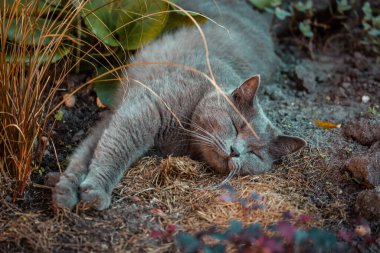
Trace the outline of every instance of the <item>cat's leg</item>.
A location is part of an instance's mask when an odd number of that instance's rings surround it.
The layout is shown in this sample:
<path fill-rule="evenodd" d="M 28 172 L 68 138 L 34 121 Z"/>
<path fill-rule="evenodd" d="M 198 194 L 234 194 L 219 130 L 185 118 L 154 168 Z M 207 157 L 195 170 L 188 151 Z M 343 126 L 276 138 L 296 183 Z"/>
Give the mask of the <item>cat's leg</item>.
<path fill-rule="evenodd" d="M 59 207 L 72 208 L 77 204 L 79 196 L 78 195 L 79 187 L 81 183 L 85 178 L 88 172 L 88 168 L 91 160 L 93 156 L 94 151 L 101 136 L 105 128 L 108 126 L 110 117 L 112 115 L 107 115 L 91 132 L 87 138 L 77 147 L 70 159 L 70 162 L 68 167 L 60 177 L 58 182 L 54 187 L 52 196 L 53 204 Z"/>
<path fill-rule="evenodd" d="M 161 118 L 157 107 L 154 102 L 147 99 L 136 100 L 125 104 L 115 112 L 108 127 L 103 133 L 95 150 L 93 158 L 90 164 L 87 176 L 80 186 L 80 194 L 81 200 L 92 203 L 96 209 L 101 210 L 107 208 L 110 204 L 112 191 L 130 165 L 146 153 L 154 144 L 154 139 L 161 126 Z"/>

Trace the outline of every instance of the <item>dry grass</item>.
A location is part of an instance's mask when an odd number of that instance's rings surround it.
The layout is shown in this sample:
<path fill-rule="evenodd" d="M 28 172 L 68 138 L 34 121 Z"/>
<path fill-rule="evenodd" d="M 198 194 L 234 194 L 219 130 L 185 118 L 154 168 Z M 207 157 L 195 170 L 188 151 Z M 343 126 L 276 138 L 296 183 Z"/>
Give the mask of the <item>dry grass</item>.
<path fill-rule="evenodd" d="M 114 191 L 121 199 L 125 196 L 134 196 L 145 201 L 155 201 L 161 208 L 166 217 L 179 217 L 172 223 L 178 223 L 191 231 L 195 231 L 201 227 L 216 225 L 223 227 L 227 225 L 231 219 L 237 219 L 246 224 L 255 222 L 259 222 L 266 226 L 281 219 L 284 212 L 289 211 L 296 215 L 311 214 L 313 219 L 310 225 L 319 227 L 323 227 L 342 222 L 347 222 L 347 200 L 349 196 L 344 194 L 334 182 L 341 180 L 340 174 L 325 165 L 322 156 L 316 151 L 305 150 L 302 155 L 299 154 L 288 158 L 287 165 L 283 164 L 273 171 L 264 175 L 235 177 L 229 183 L 237 192 L 238 199 L 247 196 L 254 191 L 263 197 L 264 209 L 252 210 L 242 207 L 240 202 L 223 202 L 220 197 L 229 192 L 222 188 L 211 190 L 204 190 L 199 188 L 210 186 L 223 181 L 223 177 L 214 173 L 201 164 L 188 158 L 169 158 L 162 160 L 158 158 L 148 158 L 143 160 L 125 176 L 122 185 Z"/>
<path fill-rule="evenodd" d="M 115 190 L 113 196 L 113 202 L 110 209 L 100 212 L 92 211 L 79 207 L 75 212 L 53 211 L 50 202 L 50 191 L 44 190 L 45 195 L 32 201 L 35 206 L 30 213 L 23 211 L 5 201 L 0 202 L 4 208 L 0 210 L 0 232 L 3 236 L 0 240 L 0 247 L 12 252 L 22 249 L 35 252 L 67 251 L 101 252 L 110 247 L 116 252 L 175 252 L 172 236 L 162 241 L 153 240 L 149 235 L 152 230 L 163 229 L 169 224 L 176 224 L 178 231 L 196 232 L 214 225 L 225 228 L 231 219 L 241 220 L 244 224 L 259 222 L 265 227 L 282 219 L 283 213 L 289 211 L 297 215 L 310 214 L 313 218 L 309 225 L 329 229 L 338 230 L 348 224 L 350 211 L 349 205 L 353 202 L 349 192 L 341 192 L 340 187 L 347 183 L 334 168 L 325 166 L 323 155 L 315 150 L 305 150 L 300 154 L 288 158 L 286 162 L 277 166 L 272 172 L 263 175 L 232 178 L 230 183 L 237 191 L 237 195 L 245 196 L 252 192 L 259 193 L 263 198 L 264 209 L 254 210 L 243 209 L 240 203 L 227 203 L 219 197 L 227 192 L 223 189 L 203 190 L 196 188 L 215 185 L 225 178 L 210 171 L 202 164 L 185 157 L 181 158 L 170 157 L 165 159 L 150 157 L 143 159 L 130 170 Z"/>

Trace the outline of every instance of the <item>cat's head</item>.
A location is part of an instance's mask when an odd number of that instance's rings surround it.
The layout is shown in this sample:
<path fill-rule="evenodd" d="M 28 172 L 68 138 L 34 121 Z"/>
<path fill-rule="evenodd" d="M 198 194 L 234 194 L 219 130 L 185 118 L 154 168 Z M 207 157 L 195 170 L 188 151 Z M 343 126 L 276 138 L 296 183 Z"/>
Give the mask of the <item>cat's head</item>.
<path fill-rule="evenodd" d="M 216 92 L 213 93 L 201 100 L 193 114 L 192 121 L 192 144 L 193 148 L 203 161 L 207 162 L 212 168 L 221 173 L 228 173 L 237 168 L 240 174 L 258 174 L 269 170 L 272 166 L 273 162 L 283 156 L 294 152 L 305 146 L 306 142 L 301 138 L 283 135 L 280 130 L 275 127 L 265 115 L 256 97 L 256 94 L 260 84 L 260 76 L 256 75 L 247 80 L 233 91 L 226 95 L 235 106 L 235 110 L 228 101 Z"/>

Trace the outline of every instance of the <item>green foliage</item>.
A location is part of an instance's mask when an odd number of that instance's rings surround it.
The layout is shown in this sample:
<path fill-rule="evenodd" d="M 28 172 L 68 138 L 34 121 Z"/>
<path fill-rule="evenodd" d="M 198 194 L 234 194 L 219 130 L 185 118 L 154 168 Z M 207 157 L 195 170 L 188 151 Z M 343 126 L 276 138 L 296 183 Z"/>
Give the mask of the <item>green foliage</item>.
<path fill-rule="evenodd" d="M 310 253 L 325 252 L 335 252 L 339 253 L 348 252 L 356 252 L 358 245 L 364 249 L 375 243 L 379 235 L 367 236 L 359 235 L 353 231 L 344 230 L 340 230 L 336 233 L 326 231 L 319 228 L 312 227 L 307 229 L 303 228 L 308 226 L 312 216 L 306 215 L 300 215 L 298 218 L 289 212 L 285 212 L 281 220 L 264 229 L 259 223 L 254 223 L 244 226 L 239 220 L 232 220 L 226 229 L 219 229 L 215 226 L 192 234 L 186 233 L 178 233 L 175 238 L 177 248 L 182 252 L 191 253 L 202 252 L 209 253 L 230 251 L 239 253 L 254 252 L 282 253 L 289 252 L 306 252 Z M 228 195 L 222 194 L 221 199 L 228 202 L 232 201 L 241 203 L 243 199 L 237 198 L 236 191 L 229 185 L 223 187 L 228 191 Z M 260 196 L 256 193 L 251 193 L 249 199 L 257 201 L 261 200 Z M 358 225 L 363 226 L 367 229 L 369 229 L 368 223 L 364 220 L 359 220 Z"/>
<path fill-rule="evenodd" d="M 120 79 L 117 74 L 119 73 L 109 73 L 96 80 L 94 83 L 94 89 L 102 103 L 107 106 L 110 107 L 112 104 L 112 100 L 115 96 Z M 106 73 L 110 71 L 106 67 L 102 67 L 97 70 L 98 76 Z"/>
<path fill-rule="evenodd" d="M 372 9 L 368 1 L 363 5 L 362 10 L 364 14 L 364 17 L 362 21 L 362 24 L 364 29 L 368 34 L 369 35 L 374 37 L 379 36 L 380 36 L 380 15 L 374 16 Z"/>
<path fill-rule="evenodd" d="M 133 1 L 123 0 L 115 1 L 93 0 L 87 2 L 82 9 L 81 13 L 87 28 L 103 42 L 107 45 L 113 47 L 123 47 L 128 50 L 134 50 L 156 38 L 163 30 L 167 22 L 170 8 L 169 4 L 160 0 L 150 0 L 143 4 L 141 1 Z M 74 1 L 78 7 L 80 3 Z"/>
<path fill-rule="evenodd" d="M 351 10 L 352 8 L 351 4 L 346 0 L 337 0 L 337 9 L 339 13 L 344 14 L 344 12 Z"/>
<path fill-rule="evenodd" d="M 22 39 L 32 48 L 36 45 L 49 46 L 55 39 L 54 34 L 63 34 L 67 35 L 60 48 L 55 52 L 51 62 L 55 62 L 75 51 L 79 52 L 78 58 L 90 62 L 96 70 L 107 61 L 108 68 L 112 69 L 117 64 L 124 63 L 118 58 L 125 58 L 129 51 L 138 49 L 155 39 L 165 30 L 172 30 L 185 25 L 193 25 L 190 15 L 198 24 L 207 21 L 206 17 L 193 13 L 186 13 L 176 8 L 169 2 L 162 0 L 148 0 L 144 1 L 136 0 L 95 0 L 79 1 L 71 0 L 72 10 L 68 10 L 64 8 L 66 1 L 56 0 L 52 1 L 40 0 L 34 9 L 33 15 L 29 17 L 27 30 L 31 30 L 35 32 L 26 35 L 18 32 L 22 15 L 22 6 L 28 5 L 29 1 L 21 0 L 21 4 L 17 6 L 17 15 L 11 16 L 4 23 L 9 25 L 9 29 L 4 29 L 7 33 L 7 42 L 19 44 Z M 105 77 L 96 84 L 95 90 L 104 104 L 110 105 L 113 94 L 117 86 L 115 81 L 105 82 Z M 61 28 L 64 16 L 62 13 L 79 9 L 80 16 L 70 30 Z M 38 54 L 21 60 L 28 64 L 36 57 L 41 62 L 48 61 L 50 56 L 45 54 Z M 9 62 L 16 60 L 15 55 L 8 53 L 6 57 Z M 46 36 L 46 27 L 52 27 L 54 23 L 54 29 L 48 31 L 51 36 Z M 7 6 L 12 7 L 13 0 L 6 0 Z M 99 73 L 104 73 L 104 69 L 100 69 Z M 5 8 L 2 4 L 0 8 Z"/>
<path fill-rule="evenodd" d="M 373 106 L 368 108 L 370 115 L 373 115 L 371 116 L 376 117 L 380 116 L 380 111 L 379 113 L 376 107 L 377 106 Z"/>
<path fill-rule="evenodd" d="M 275 13 L 276 17 L 280 20 L 284 20 L 286 18 L 291 16 L 292 15 L 291 12 L 285 10 L 278 7 L 275 8 Z"/>
<path fill-rule="evenodd" d="M 250 0 L 253 5 L 257 8 L 263 10 L 272 6 L 272 2 L 274 1 L 270 0 Z"/>
<path fill-rule="evenodd" d="M 58 110 L 55 114 L 54 116 L 55 120 L 60 121 L 64 120 L 63 119 L 64 113 L 62 110 Z"/>
<path fill-rule="evenodd" d="M 251 0 L 251 2 L 256 8 L 267 11 L 265 12 L 273 13 L 277 20 L 282 21 L 288 18 L 289 22 L 289 26 L 292 32 L 298 31 L 305 39 L 311 40 L 315 38 L 321 30 L 327 31 L 332 28 L 336 29 L 337 25 L 340 25 L 345 28 L 348 33 L 355 34 L 355 37 L 361 38 L 359 43 L 363 44 L 368 51 L 376 53 L 380 53 L 380 19 L 379 10 L 373 10 L 368 0 L 363 2 L 361 8 L 363 13 L 355 13 L 362 17 L 362 29 L 358 35 L 356 27 L 350 27 L 350 25 L 347 21 L 350 13 L 358 10 L 353 8 L 355 0 L 334 0 L 329 7 L 329 13 L 331 17 L 321 21 L 312 0 L 285 1 L 279 0 Z"/>
<path fill-rule="evenodd" d="M 308 0 L 306 3 L 299 1 L 294 4 L 294 8 L 298 11 L 300 12 L 304 12 L 312 10 L 313 6 L 313 2 L 310 0 Z"/>
<path fill-rule="evenodd" d="M 269 230 L 262 229 L 259 223 L 254 223 L 244 227 L 241 222 L 233 219 L 227 229 L 221 231 L 214 227 L 193 234 L 183 233 L 178 234 L 175 239 L 177 248 L 182 252 L 190 253 L 203 252 L 226 252 L 226 249 L 233 249 L 233 252 L 275 252 L 279 253 L 292 252 L 306 252 L 310 253 L 325 252 L 335 252 L 339 253 L 348 252 L 356 252 L 358 245 L 364 249 L 368 247 L 372 244 L 376 244 L 376 239 L 378 235 L 361 237 L 353 231 L 340 230 L 336 234 L 317 228 L 305 229 L 298 227 L 305 223 L 305 215 L 301 216 L 297 219 L 294 217 L 286 217 L 290 214 L 286 213 L 282 220 L 272 225 Z M 212 244 L 209 238 L 212 238 Z"/>
<path fill-rule="evenodd" d="M 307 20 L 305 21 L 300 22 L 298 27 L 300 31 L 301 31 L 304 36 L 310 38 L 314 36 L 314 34 L 312 30 L 310 25 L 310 21 Z"/>

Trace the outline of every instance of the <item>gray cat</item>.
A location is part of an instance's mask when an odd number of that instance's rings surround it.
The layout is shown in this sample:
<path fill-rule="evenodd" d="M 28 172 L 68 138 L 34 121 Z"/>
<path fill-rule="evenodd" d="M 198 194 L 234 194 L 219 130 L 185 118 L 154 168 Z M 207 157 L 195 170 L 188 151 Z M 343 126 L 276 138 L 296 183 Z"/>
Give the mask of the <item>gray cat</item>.
<path fill-rule="evenodd" d="M 128 68 L 127 81 L 123 81 L 116 99 L 114 112 L 104 119 L 100 123 L 75 151 L 68 167 L 53 190 L 53 201 L 56 206 L 72 208 L 80 201 L 93 202 L 96 209 L 103 210 L 111 204 L 111 192 L 126 171 L 133 163 L 153 149 L 160 152 L 163 156 L 171 154 L 176 156 L 189 155 L 194 158 L 205 162 L 218 173 L 257 174 L 270 170 L 273 162 L 282 156 L 297 151 L 306 144 L 303 139 L 284 135 L 271 123 L 265 115 L 256 96 L 261 80 L 268 82 L 275 69 L 277 59 L 275 55 L 267 21 L 243 1 L 231 0 L 207 1 L 184 1 L 185 9 L 199 11 L 218 23 L 208 21 L 202 28 L 208 43 L 209 55 L 213 74 L 217 83 L 224 92 L 217 91 L 205 75 L 180 65 L 190 66 L 209 75 L 204 44 L 197 27 L 186 28 L 164 35 L 138 52 L 135 56 L 134 62 L 163 62 L 159 64 L 146 64 Z"/>

